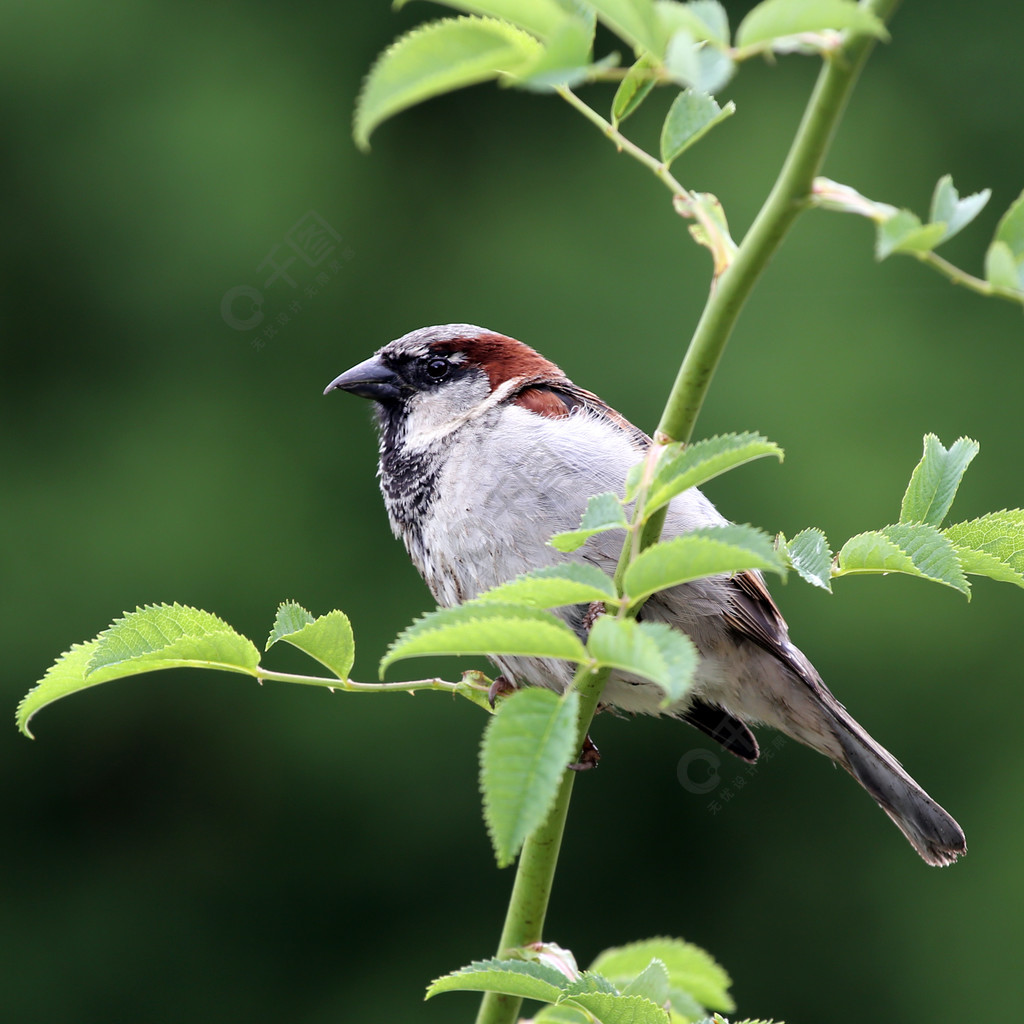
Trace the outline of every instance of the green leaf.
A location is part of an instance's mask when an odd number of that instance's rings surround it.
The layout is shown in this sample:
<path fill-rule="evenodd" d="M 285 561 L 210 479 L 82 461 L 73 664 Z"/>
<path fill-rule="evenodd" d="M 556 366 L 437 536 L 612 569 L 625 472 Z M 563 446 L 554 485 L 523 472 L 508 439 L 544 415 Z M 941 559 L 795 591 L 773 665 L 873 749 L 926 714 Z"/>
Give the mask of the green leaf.
<path fill-rule="evenodd" d="M 117 620 L 97 637 L 97 646 L 87 668 L 87 674 L 109 666 L 130 663 L 133 671 L 140 672 L 176 667 L 200 667 L 219 668 L 254 675 L 259 662 L 259 652 L 251 642 L 213 614 L 176 603 L 145 606 Z"/>
<path fill-rule="evenodd" d="M 554 0 L 443 0 L 445 5 L 472 14 L 484 16 L 508 22 L 544 40 L 551 38 L 564 23 L 567 17 L 565 9 Z M 394 0 L 393 6 L 398 9 L 406 5 L 409 0 Z"/>
<path fill-rule="evenodd" d="M 985 278 L 993 286 L 1004 290 L 1019 291 L 1024 287 L 1024 279 L 1019 272 L 1017 263 L 1009 245 L 1002 241 L 996 240 L 991 243 L 986 252 L 985 261 Z"/>
<path fill-rule="evenodd" d="M 684 87 L 694 87 L 700 76 L 700 69 L 696 39 L 685 29 L 679 29 L 669 38 L 665 51 L 663 65 L 673 81 Z"/>
<path fill-rule="evenodd" d="M 155 670 L 180 666 L 217 668 L 254 675 L 259 653 L 251 643 L 214 615 L 178 605 L 145 608 L 128 614 L 99 636 L 62 654 L 18 706 L 16 719 L 18 727 L 26 736 L 33 738 L 28 722 L 39 710 L 61 698 L 108 681 Z M 138 629 L 136 636 L 131 634 L 136 625 Z M 160 625 L 164 631 L 157 635 Z"/>
<path fill-rule="evenodd" d="M 991 189 L 985 189 L 961 199 L 953 184 L 951 175 L 947 174 L 940 178 L 934 191 L 929 219 L 933 223 L 945 223 L 945 229 L 940 242 L 950 239 L 976 218 L 987 203 L 991 195 Z"/>
<path fill-rule="evenodd" d="M 617 987 L 604 976 L 591 971 L 586 971 L 581 973 L 566 987 L 564 996 L 569 997 L 587 993 L 602 992 L 616 995 L 620 994 Z"/>
<path fill-rule="evenodd" d="M 674 986 L 669 987 L 668 1002 L 672 1010 L 670 1017 L 672 1024 L 690 1024 L 695 1021 L 706 1020 L 706 1009 L 688 993 L 682 989 Z"/>
<path fill-rule="evenodd" d="M 922 225 L 917 215 L 907 210 L 901 210 L 877 225 L 875 253 L 878 260 L 883 260 L 893 253 L 926 253 L 934 249 L 944 236 L 945 225 L 941 224 Z"/>
<path fill-rule="evenodd" d="M 964 572 L 986 576 L 998 581 L 1024 586 L 1024 511 L 1017 509 L 991 513 L 974 520 L 951 525 L 943 533 L 956 547 Z"/>
<path fill-rule="evenodd" d="M 1002 289 L 1019 292 L 1024 290 L 1024 191 L 1002 217 L 997 227 L 993 241 L 986 254 L 985 265 L 986 279 L 993 285 Z"/>
<path fill-rule="evenodd" d="M 979 444 L 968 437 L 960 437 L 947 452 L 936 435 L 930 433 L 924 436 L 924 450 L 921 460 L 915 468 L 903 499 L 900 517 L 900 523 L 922 522 L 939 528 L 947 514 L 967 468 L 979 451 Z"/>
<path fill-rule="evenodd" d="M 588 6 L 593 7 L 600 21 L 636 49 L 648 51 L 658 59 L 663 56 L 667 40 L 667 35 L 655 11 L 652 0 L 588 0 Z"/>
<path fill-rule="evenodd" d="M 712 128 L 735 112 L 735 104 L 730 101 L 724 108 L 719 106 L 716 100 L 707 94 L 688 89 L 678 95 L 670 108 L 662 127 L 660 147 L 662 162 L 668 165 Z"/>
<path fill-rule="evenodd" d="M 613 667 L 647 679 L 657 684 L 665 694 L 660 707 L 666 708 L 680 701 L 689 690 L 698 661 L 696 647 L 686 635 L 662 623 L 650 622 L 638 622 L 632 619 L 619 619 L 609 615 L 601 615 L 594 624 L 588 639 L 588 649 L 591 655 L 600 665 Z"/>
<path fill-rule="evenodd" d="M 658 937 L 608 949 L 602 952 L 591 965 L 590 970 L 599 972 L 621 986 L 627 984 L 635 978 L 656 958 L 666 966 L 671 986 L 685 991 L 704 1006 L 729 1012 L 735 1008 L 728 991 L 731 981 L 727 973 L 701 948 L 676 938 Z"/>
<path fill-rule="evenodd" d="M 919 575 L 912 558 L 894 541 L 887 537 L 883 531 L 867 531 L 850 538 L 844 545 L 837 557 L 837 573 L 876 573 L 901 572 L 913 575 Z"/>
<path fill-rule="evenodd" d="M 663 961 L 657 958 L 653 958 L 646 968 L 622 989 L 622 994 L 626 996 L 639 995 L 661 1006 L 669 999 L 670 980 L 667 968 Z"/>
<path fill-rule="evenodd" d="M 289 601 L 280 603 L 276 614 L 275 620 L 264 649 L 267 652 L 273 645 L 287 635 L 296 632 L 314 621 L 314 616 L 306 609 L 296 602 Z"/>
<path fill-rule="evenodd" d="M 725 52 L 713 46 L 703 46 L 698 49 L 697 54 L 698 71 L 696 80 L 693 84 L 697 90 L 714 95 L 730 81 L 736 70 L 735 61 Z"/>
<path fill-rule="evenodd" d="M 928 524 L 897 524 L 885 528 L 885 535 L 910 555 L 919 574 L 928 579 L 945 584 L 959 591 L 969 598 L 970 586 L 964 575 L 952 543 L 940 532 Z"/>
<path fill-rule="evenodd" d="M 867 9 L 849 0 L 765 0 L 749 12 L 738 27 L 736 45 L 739 49 L 769 44 L 775 39 L 807 33 L 817 33 L 827 29 L 848 30 L 857 35 L 870 35 L 885 41 L 890 38 L 883 22 Z"/>
<path fill-rule="evenodd" d="M 999 582 L 1005 582 L 1024 587 L 1024 573 L 1012 567 L 1009 563 L 990 553 L 972 548 L 954 545 L 963 571 L 968 574 L 985 576 Z"/>
<path fill-rule="evenodd" d="M 407 628 L 391 645 L 380 666 L 381 675 L 395 661 L 423 655 L 514 655 L 557 658 L 574 661 L 585 661 L 586 653 L 576 634 L 562 621 L 548 612 L 523 606 L 487 601 L 473 602 L 428 613 Z"/>
<path fill-rule="evenodd" d="M 611 55 L 595 65 L 590 63 L 593 32 L 576 18 L 567 18 L 533 63 L 526 66 L 517 77 L 514 84 L 535 91 L 552 91 L 561 86 L 573 87 L 587 80 L 597 71 L 618 64 L 618 55 Z"/>
<path fill-rule="evenodd" d="M 618 603 L 618 599 L 613 580 L 594 565 L 570 562 L 534 570 L 479 595 L 477 601 L 496 601 L 544 609 L 597 601 Z"/>
<path fill-rule="evenodd" d="M 595 992 L 572 997 L 565 1000 L 571 1005 L 578 1005 L 593 1015 L 603 1024 L 668 1024 L 668 1018 L 664 1008 L 640 996 L 629 996 Z"/>
<path fill-rule="evenodd" d="M 757 433 L 746 433 L 720 435 L 686 446 L 676 444 L 668 445 L 658 464 L 644 510 L 645 517 L 665 505 L 674 497 L 692 487 L 701 485 L 727 471 L 759 458 L 773 456 L 782 461 L 785 454 L 779 446 Z"/>
<path fill-rule="evenodd" d="M 533 1024 L 593 1024 L 594 1017 L 584 1011 L 563 1003 L 558 1005 L 544 1005 L 531 1019 Z"/>
<path fill-rule="evenodd" d="M 357 145 L 366 150 L 371 132 L 381 123 L 398 112 L 432 97 L 506 74 L 517 74 L 538 59 L 542 46 L 534 36 L 503 21 L 467 16 L 434 21 L 419 27 L 399 39 L 380 55 L 366 79 L 356 105 L 353 131 Z"/>
<path fill-rule="evenodd" d="M 485 818 L 499 868 L 506 866 L 514 860 L 528 835 L 543 823 L 553 804 L 564 772 L 575 754 L 578 695 L 573 689 L 561 697 L 545 689 L 529 688 L 514 693 L 504 700 L 488 724 L 482 744 L 480 778 Z"/>
<path fill-rule="evenodd" d="M 727 525 L 719 527 L 700 528 L 648 547 L 628 566 L 623 581 L 625 595 L 632 604 L 644 600 L 653 593 L 700 578 L 754 569 L 766 570 L 784 574 L 786 570 L 785 562 L 775 549 L 772 538 L 752 526 Z"/>
<path fill-rule="evenodd" d="M 473 703 L 489 714 L 493 714 L 495 710 L 490 701 L 488 693 L 492 680 L 483 673 L 477 670 L 468 670 L 463 672 L 461 678 L 455 685 L 454 693 Z"/>
<path fill-rule="evenodd" d="M 16 723 L 21 732 L 29 738 L 35 738 L 29 727 L 29 721 L 39 710 L 61 698 L 107 681 L 134 674 L 134 670 L 129 667 L 115 666 L 94 672 L 86 679 L 87 666 L 99 644 L 95 639 L 87 643 L 75 646 L 60 656 L 34 688 L 30 690 L 17 706 Z"/>
<path fill-rule="evenodd" d="M 951 541 L 934 527 L 926 524 L 896 524 L 879 530 L 859 534 L 847 541 L 839 553 L 837 575 L 869 573 L 901 572 L 948 585 L 969 596 L 970 588 L 959 562 L 956 551 Z"/>
<path fill-rule="evenodd" d="M 466 967 L 434 980 L 427 989 L 426 998 L 430 998 L 437 994 L 454 991 L 493 991 L 516 997 L 553 1002 L 559 998 L 568 981 L 558 970 L 543 965 L 521 960 L 493 958 L 485 961 L 476 961 Z"/>
<path fill-rule="evenodd" d="M 696 192 L 688 196 L 677 196 L 673 201 L 674 209 L 681 216 L 695 220 L 687 229 L 698 244 L 707 247 L 712 255 L 715 278 L 719 277 L 731 264 L 739 248 L 730 235 L 722 203 L 711 193 Z M 698 217 L 698 209 L 704 212 L 706 220 Z"/>
<path fill-rule="evenodd" d="M 570 552 L 579 548 L 591 537 L 599 533 L 616 529 L 625 529 L 628 525 L 620 500 L 614 493 L 606 492 L 589 498 L 578 530 L 555 534 L 549 541 L 550 545 L 561 552 Z"/>
<path fill-rule="evenodd" d="M 647 54 L 633 64 L 617 88 L 611 107 L 611 121 L 616 127 L 628 118 L 640 105 L 654 87 L 655 83 L 653 72 L 658 63 Z"/>
<path fill-rule="evenodd" d="M 696 40 L 709 41 L 720 47 L 728 47 L 730 39 L 728 16 L 723 6 L 716 0 L 694 0 L 688 3 L 681 3 L 676 0 L 656 0 L 654 5 L 657 15 L 669 36 L 681 29 L 686 29 Z"/>
<path fill-rule="evenodd" d="M 713 94 L 727 84 L 735 72 L 735 63 L 729 53 L 715 45 L 704 42 L 686 27 L 681 27 L 674 30 L 669 39 L 663 63 L 672 80 L 685 87 L 689 87 L 698 93 Z"/>
<path fill-rule="evenodd" d="M 349 620 L 340 610 L 334 610 L 314 620 L 309 612 L 293 602 L 286 602 L 279 607 L 275 623 L 266 646 L 267 651 L 277 642 L 282 640 L 301 650 L 321 663 L 340 679 L 347 679 L 354 660 L 354 638 Z"/>
<path fill-rule="evenodd" d="M 996 240 L 1003 242 L 1008 246 L 1018 267 L 1024 259 L 1024 193 L 1023 191 L 1008 209 L 999 222 L 994 236 Z"/>
<path fill-rule="evenodd" d="M 825 534 L 818 528 L 807 528 L 797 534 L 786 546 L 790 562 L 799 575 L 808 582 L 831 592 L 831 574 L 833 554 L 828 544 Z"/>

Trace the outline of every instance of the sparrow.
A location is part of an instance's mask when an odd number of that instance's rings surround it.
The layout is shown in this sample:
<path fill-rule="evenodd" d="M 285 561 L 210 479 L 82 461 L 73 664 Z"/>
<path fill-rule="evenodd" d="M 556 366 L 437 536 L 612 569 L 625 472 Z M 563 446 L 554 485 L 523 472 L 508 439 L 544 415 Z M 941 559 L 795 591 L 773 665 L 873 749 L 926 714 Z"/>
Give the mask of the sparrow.
<path fill-rule="evenodd" d="M 334 378 L 323 393 L 339 390 L 374 401 L 379 432 L 379 481 L 390 522 L 440 607 L 457 605 L 525 572 L 571 558 L 613 573 L 624 541 L 620 530 L 598 534 L 573 553 L 561 554 L 547 543 L 554 533 L 577 529 L 589 496 L 610 491 L 622 495 L 628 470 L 643 459 L 652 439 L 595 395 L 574 384 L 558 366 L 516 339 L 474 325 L 450 324 L 417 329 L 383 346 L 373 356 Z M 849 772 L 875 800 L 929 865 L 948 865 L 967 850 L 963 830 L 850 715 L 830 691 L 805 655 L 789 639 L 788 628 L 757 570 L 687 582 L 652 596 L 641 609 L 640 619 L 666 623 L 691 637 L 701 656 L 688 696 L 661 710 L 662 693 L 653 683 L 613 672 L 602 695 L 603 704 L 626 713 L 667 714 L 686 721 L 746 762 L 756 761 L 759 747 L 750 726 L 767 725 L 826 756 Z M 543 686 L 562 693 L 572 684 L 573 664 L 551 658 L 494 656 L 492 660 L 512 686 Z M 700 490 L 692 488 L 671 501 L 661 536 L 666 540 L 698 527 L 724 526 L 727 521 Z M 589 624 L 587 605 L 555 609 L 584 641 Z"/>

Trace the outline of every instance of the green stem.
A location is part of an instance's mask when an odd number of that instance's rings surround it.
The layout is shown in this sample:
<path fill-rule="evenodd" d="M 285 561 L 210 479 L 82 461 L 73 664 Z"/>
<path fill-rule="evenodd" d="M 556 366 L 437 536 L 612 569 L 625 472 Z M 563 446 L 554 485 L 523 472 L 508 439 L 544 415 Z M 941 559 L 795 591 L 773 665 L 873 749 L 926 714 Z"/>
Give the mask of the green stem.
<path fill-rule="evenodd" d="M 261 683 L 265 680 L 319 686 L 334 691 L 357 693 L 412 692 L 424 690 L 440 691 L 464 698 L 488 711 L 493 710 L 489 700 L 489 686 L 483 684 L 489 682 L 481 673 L 467 672 L 459 682 L 451 682 L 438 678 L 386 683 L 367 683 L 333 677 L 329 678 L 273 671 L 258 666 L 253 670 L 233 668 L 229 666 L 216 666 L 232 671 L 237 671 L 254 676 Z"/>
<path fill-rule="evenodd" d="M 620 152 L 625 152 L 651 171 L 676 196 L 683 197 L 690 202 L 693 217 L 701 224 L 710 238 L 714 239 L 721 233 L 721 229 L 711 218 L 695 194 L 683 186 L 672 174 L 668 165 L 648 153 L 629 139 L 614 125 L 599 114 L 566 86 L 557 87 L 558 94 L 585 117 L 599 128 L 616 146 Z"/>
<path fill-rule="evenodd" d="M 366 683 L 329 677 L 323 677 L 279 672 L 257 667 L 253 672 L 260 681 L 276 681 L 320 686 L 333 690 L 339 690 L 347 692 L 380 692 L 397 691 L 412 692 L 420 690 L 444 690 L 455 693 L 464 688 L 469 684 L 451 682 L 438 678 L 425 679 L 390 683 Z M 480 691 L 486 693 L 486 687 L 480 686 Z"/>
<path fill-rule="evenodd" d="M 942 274 L 955 285 L 961 285 L 981 295 L 999 297 L 1017 303 L 1024 301 L 1024 295 L 1019 291 L 1013 291 L 996 286 L 969 273 L 958 268 L 933 251 L 919 255 L 919 259 Z"/>
<path fill-rule="evenodd" d="M 749 295 L 799 213 L 809 204 L 814 178 L 823 161 L 853 85 L 876 40 L 869 36 L 858 36 L 825 62 L 778 179 L 727 269 L 719 278 L 715 290 L 711 293 L 683 361 L 657 429 L 655 440 L 661 442 L 689 440 L 712 378 L 737 319 Z M 862 5 L 885 22 L 897 8 L 900 0 L 867 0 Z"/>
<path fill-rule="evenodd" d="M 526 839 L 518 863 L 515 879 L 497 952 L 498 957 L 507 955 L 508 951 L 541 940 L 571 795 L 577 772 L 567 769 L 546 822 Z M 577 672 L 573 684 L 580 694 L 580 706 L 577 721 L 577 745 L 581 746 L 588 732 L 609 672 L 607 668 L 594 672 L 582 667 Z M 517 997 L 491 992 L 484 994 L 475 1024 L 515 1024 L 522 1001 Z"/>

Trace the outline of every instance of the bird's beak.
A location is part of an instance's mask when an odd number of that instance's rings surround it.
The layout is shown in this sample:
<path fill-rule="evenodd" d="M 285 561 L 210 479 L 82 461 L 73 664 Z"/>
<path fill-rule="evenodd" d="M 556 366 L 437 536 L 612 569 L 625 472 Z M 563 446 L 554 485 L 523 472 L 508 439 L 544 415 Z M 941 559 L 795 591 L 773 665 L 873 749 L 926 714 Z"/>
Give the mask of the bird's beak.
<path fill-rule="evenodd" d="M 377 401 L 392 401 L 400 397 L 402 381 L 400 377 L 382 363 L 378 357 L 374 356 L 346 371 L 332 381 L 324 391 L 325 395 L 336 389 L 344 390 L 355 395 Z"/>

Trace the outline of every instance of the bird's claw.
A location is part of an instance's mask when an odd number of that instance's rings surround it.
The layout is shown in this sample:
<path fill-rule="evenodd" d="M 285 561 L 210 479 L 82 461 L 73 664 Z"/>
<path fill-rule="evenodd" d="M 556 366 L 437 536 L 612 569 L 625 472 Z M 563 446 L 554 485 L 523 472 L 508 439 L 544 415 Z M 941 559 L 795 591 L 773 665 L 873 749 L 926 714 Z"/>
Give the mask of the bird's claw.
<path fill-rule="evenodd" d="M 598 766 L 601 758 L 600 752 L 592 740 L 588 733 L 585 737 L 578 761 L 568 765 L 569 769 L 577 772 L 588 771 Z"/>
<path fill-rule="evenodd" d="M 492 682 L 488 690 L 487 699 L 492 709 L 494 709 L 498 698 L 506 696 L 515 691 L 516 687 L 508 678 L 503 675 L 499 675 Z"/>

